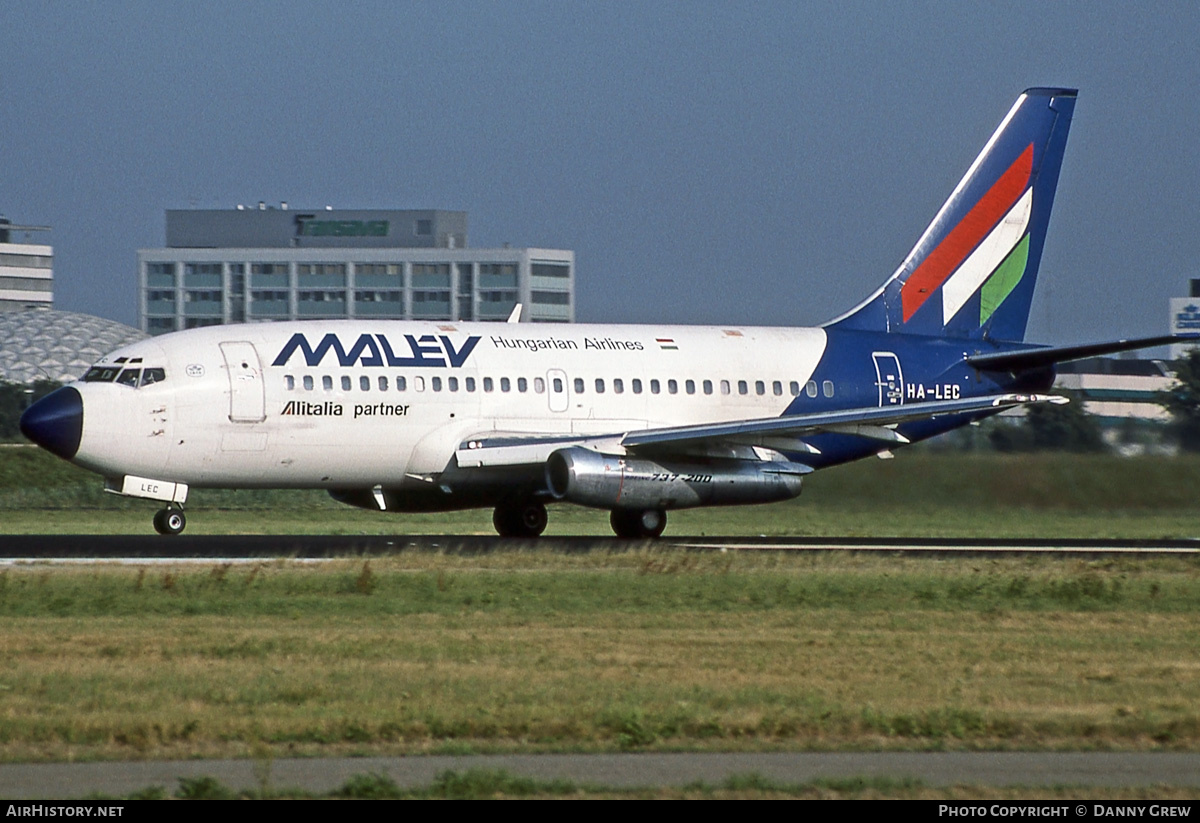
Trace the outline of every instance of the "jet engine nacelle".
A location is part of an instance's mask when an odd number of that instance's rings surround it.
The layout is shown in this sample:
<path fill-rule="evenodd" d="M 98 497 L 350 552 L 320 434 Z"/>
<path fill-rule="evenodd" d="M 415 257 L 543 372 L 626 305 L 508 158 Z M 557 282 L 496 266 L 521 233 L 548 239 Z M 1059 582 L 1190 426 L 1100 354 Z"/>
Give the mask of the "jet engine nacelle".
<path fill-rule="evenodd" d="M 656 461 L 603 454 L 574 445 L 552 453 L 546 464 L 546 483 L 554 498 L 592 507 L 610 509 L 673 509 L 712 505 L 730 505 L 774 502 L 797 497 L 801 490 L 801 474 L 810 470 L 795 464 L 716 459 L 701 461 Z"/>

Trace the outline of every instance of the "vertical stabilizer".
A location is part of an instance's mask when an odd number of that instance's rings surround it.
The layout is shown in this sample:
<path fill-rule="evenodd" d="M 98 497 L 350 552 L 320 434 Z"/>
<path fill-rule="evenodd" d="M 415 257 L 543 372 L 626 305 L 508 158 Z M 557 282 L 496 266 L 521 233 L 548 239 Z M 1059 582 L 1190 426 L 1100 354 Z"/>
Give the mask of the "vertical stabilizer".
<path fill-rule="evenodd" d="M 836 328 L 1002 341 L 1023 340 L 1077 92 L 1071 89 L 1034 88 L 1023 92 L 901 266 L 873 296 L 850 312 L 826 324 L 826 328 Z"/>

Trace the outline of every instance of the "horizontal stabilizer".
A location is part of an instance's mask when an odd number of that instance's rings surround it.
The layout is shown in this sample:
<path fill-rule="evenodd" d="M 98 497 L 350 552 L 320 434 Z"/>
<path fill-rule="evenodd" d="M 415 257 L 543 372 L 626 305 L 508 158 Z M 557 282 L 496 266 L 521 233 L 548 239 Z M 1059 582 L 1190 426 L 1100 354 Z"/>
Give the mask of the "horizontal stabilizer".
<path fill-rule="evenodd" d="M 1045 368 L 1060 362 L 1065 362 L 1120 352 L 1176 343 L 1200 341 L 1200 334 L 1189 334 L 1118 340 L 1099 343 L 1057 347 L 1032 348 L 1018 351 L 975 355 L 968 356 L 966 360 L 969 365 L 984 371 L 1020 372 Z"/>

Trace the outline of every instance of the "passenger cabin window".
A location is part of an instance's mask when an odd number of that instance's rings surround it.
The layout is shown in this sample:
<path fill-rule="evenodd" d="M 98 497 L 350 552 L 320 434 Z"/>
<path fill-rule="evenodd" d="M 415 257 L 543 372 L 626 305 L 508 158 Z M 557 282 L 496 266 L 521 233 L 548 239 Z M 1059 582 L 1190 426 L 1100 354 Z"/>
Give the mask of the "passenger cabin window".
<path fill-rule="evenodd" d="M 407 390 L 407 381 L 405 377 L 397 375 L 395 379 L 395 384 L 396 390 L 402 392 Z"/>
<path fill-rule="evenodd" d="M 369 377 L 365 376 L 360 376 L 359 386 L 361 391 L 370 391 L 370 384 Z"/>
<path fill-rule="evenodd" d="M 534 380 L 534 389 L 535 393 L 541 394 L 545 392 L 545 382 L 544 378 L 540 377 L 536 377 Z"/>
<path fill-rule="evenodd" d="M 574 390 L 576 394 L 581 394 L 584 392 L 584 388 L 585 384 L 583 379 L 576 377 L 573 381 Z"/>
<path fill-rule="evenodd" d="M 637 394 L 641 394 L 643 389 L 642 383 L 641 379 L 636 378 L 631 381 L 632 385 L 632 389 L 633 393 Z"/>
<path fill-rule="evenodd" d="M 528 382 L 526 378 L 522 377 L 517 379 L 517 388 L 519 393 L 524 393 L 528 391 Z"/>
<path fill-rule="evenodd" d="M 817 397 L 818 393 L 818 388 L 815 381 L 808 381 L 805 388 L 805 392 L 808 397 L 813 398 Z"/>
<path fill-rule="evenodd" d="M 695 394 L 696 390 L 696 385 L 694 380 L 688 379 L 685 383 L 685 389 L 687 394 L 691 395 Z"/>
<path fill-rule="evenodd" d="M 794 397 L 799 395 L 800 389 L 798 381 L 790 381 L 789 386 L 790 394 Z"/>
<path fill-rule="evenodd" d="M 328 375 L 324 375 L 322 378 L 322 386 L 325 391 L 332 391 L 333 386 L 333 382 L 332 377 Z"/>
<path fill-rule="evenodd" d="M 501 392 L 510 392 L 511 386 L 510 379 L 506 377 L 502 377 L 500 380 Z"/>
<path fill-rule="evenodd" d="M 457 392 L 459 389 L 459 382 L 457 377 L 450 377 L 446 379 L 449 391 L 453 392 Z"/>
<path fill-rule="evenodd" d="M 621 394 L 624 390 L 624 381 L 620 378 L 615 378 L 613 381 L 613 387 L 614 393 Z"/>
<path fill-rule="evenodd" d="M 483 384 L 483 391 L 489 393 L 494 391 L 494 382 L 493 378 L 489 377 L 484 377 L 482 382 Z"/>
<path fill-rule="evenodd" d="M 597 378 L 595 381 L 595 390 L 597 394 L 603 394 L 605 391 L 605 385 L 603 379 Z"/>
<path fill-rule="evenodd" d="M 720 380 L 721 395 L 731 395 L 731 390 L 730 381 L 726 380 Z"/>
<path fill-rule="evenodd" d="M 413 381 L 414 385 L 414 390 L 418 392 L 425 392 L 425 378 L 422 376 L 416 376 Z"/>
<path fill-rule="evenodd" d="M 388 391 L 388 378 L 385 376 L 379 376 L 377 382 L 379 391 L 384 392 Z"/>
<path fill-rule="evenodd" d="M 658 379 L 652 379 L 650 382 L 650 390 L 652 394 L 660 394 L 660 383 Z"/>
<path fill-rule="evenodd" d="M 748 395 L 748 385 L 747 381 L 743 380 L 738 380 L 738 393 L 741 395 Z"/>
<path fill-rule="evenodd" d="M 834 385 L 832 381 L 827 380 L 823 382 L 822 387 L 823 393 L 826 398 L 832 398 L 834 395 Z"/>
<path fill-rule="evenodd" d="M 340 383 L 343 391 L 350 391 L 352 387 L 352 382 L 350 377 L 346 375 L 342 375 Z"/>
<path fill-rule="evenodd" d="M 313 376 L 309 375 L 305 375 L 303 378 L 303 386 L 306 391 L 312 391 L 314 387 L 314 381 Z"/>
<path fill-rule="evenodd" d="M 702 385 L 704 394 L 707 395 L 711 395 L 713 392 L 713 385 L 712 380 L 704 380 Z"/>
<path fill-rule="evenodd" d="M 782 396 L 783 392 L 782 382 L 777 380 L 772 382 L 772 391 L 775 396 Z"/>
<path fill-rule="evenodd" d="M 288 391 L 291 391 L 295 389 L 295 381 L 294 376 L 290 375 L 285 375 L 285 386 Z"/>
<path fill-rule="evenodd" d="M 434 392 L 438 392 L 442 391 L 442 377 L 432 377 L 430 383 L 431 381 L 431 387 Z"/>
<path fill-rule="evenodd" d="M 678 382 L 674 379 L 668 379 L 668 391 L 671 395 L 678 393 Z"/>
<path fill-rule="evenodd" d="M 556 393 L 560 393 L 564 391 L 564 384 L 561 378 L 557 377 L 553 379 L 553 391 Z"/>
<path fill-rule="evenodd" d="M 476 392 L 476 379 L 472 377 L 468 377 L 464 379 L 465 384 L 465 388 L 467 392 Z"/>

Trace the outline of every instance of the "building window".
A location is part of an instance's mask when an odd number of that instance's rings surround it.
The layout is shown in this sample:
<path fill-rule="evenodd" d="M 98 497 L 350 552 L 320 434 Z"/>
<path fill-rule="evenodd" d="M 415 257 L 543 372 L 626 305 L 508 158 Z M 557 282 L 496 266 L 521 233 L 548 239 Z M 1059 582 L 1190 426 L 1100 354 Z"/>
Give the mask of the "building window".
<path fill-rule="evenodd" d="M 413 263 L 412 268 L 412 284 L 413 289 L 422 288 L 442 288 L 449 289 L 451 284 L 450 279 L 450 265 L 446 263 Z"/>
<path fill-rule="evenodd" d="M 418 219 L 415 221 L 414 234 L 417 236 L 432 236 L 433 232 L 433 221 L 429 219 Z"/>
<path fill-rule="evenodd" d="M 570 268 L 568 264 L 548 263 L 531 263 L 531 276 L 536 277 L 546 277 L 569 278 L 570 274 Z"/>
<path fill-rule="evenodd" d="M 346 272 L 346 264 L 340 263 L 301 263 L 297 265 L 297 275 L 302 276 L 344 276 Z"/>
<path fill-rule="evenodd" d="M 533 304 L 534 303 L 549 305 L 570 305 L 570 294 L 565 292 L 555 292 L 534 290 L 531 294 Z"/>

